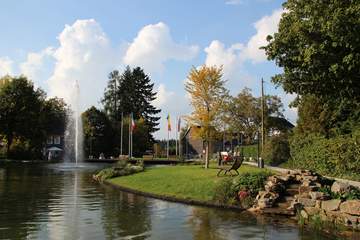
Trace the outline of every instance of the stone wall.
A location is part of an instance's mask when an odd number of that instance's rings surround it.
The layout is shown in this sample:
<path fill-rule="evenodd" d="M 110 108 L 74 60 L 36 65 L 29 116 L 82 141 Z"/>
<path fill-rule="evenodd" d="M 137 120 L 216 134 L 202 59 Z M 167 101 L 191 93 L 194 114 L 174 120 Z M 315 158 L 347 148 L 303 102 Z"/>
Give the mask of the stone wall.
<path fill-rule="evenodd" d="M 254 209 L 263 213 L 267 213 L 291 215 L 297 215 L 302 217 L 306 223 L 311 220 L 313 216 L 318 216 L 322 221 L 326 221 L 344 225 L 356 229 L 360 230 L 360 200 L 345 200 L 344 198 L 336 199 L 332 199 L 328 193 L 319 190 L 326 186 L 331 187 L 331 195 L 344 196 L 355 188 L 343 182 L 334 181 L 323 177 L 311 171 L 306 170 L 302 171 L 298 171 L 290 171 L 285 174 L 270 176 L 264 187 L 265 191 L 259 192 L 255 204 Z"/>

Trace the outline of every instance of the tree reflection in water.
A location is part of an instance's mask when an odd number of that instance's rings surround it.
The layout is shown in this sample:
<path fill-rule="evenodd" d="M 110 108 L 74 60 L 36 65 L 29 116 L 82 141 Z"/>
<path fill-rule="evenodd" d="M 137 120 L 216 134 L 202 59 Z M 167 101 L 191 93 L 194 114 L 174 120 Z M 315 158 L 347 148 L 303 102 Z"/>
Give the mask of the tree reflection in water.
<path fill-rule="evenodd" d="M 104 219 L 103 223 L 105 232 L 107 239 L 117 239 L 120 237 L 127 237 L 139 239 L 145 239 L 150 236 L 151 224 L 151 219 L 149 213 L 149 207 L 147 202 L 145 198 L 140 196 L 124 192 L 115 191 L 112 189 L 107 189 L 108 191 L 106 195 L 109 199 L 107 199 L 106 203 L 103 207 L 102 218 Z M 110 186 L 105 188 L 111 188 Z"/>

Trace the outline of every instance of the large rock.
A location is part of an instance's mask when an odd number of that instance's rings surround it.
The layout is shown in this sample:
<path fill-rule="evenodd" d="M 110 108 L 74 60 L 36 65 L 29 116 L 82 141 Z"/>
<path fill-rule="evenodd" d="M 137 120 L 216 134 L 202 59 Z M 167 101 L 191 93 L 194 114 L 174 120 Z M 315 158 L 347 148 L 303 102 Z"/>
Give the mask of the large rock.
<path fill-rule="evenodd" d="M 300 186 L 299 189 L 299 194 L 306 193 L 308 193 L 312 191 L 316 191 L 318 188 L 315 186 Z"/>
<path fill-rule="evenodd" d="M 307 215 L 312 216 L 318 214 L 319 214 L 320 210 L 319 208 L 311 207 L 304 207 L 304 210 L 309 214 Z"/>
<path fill-rule="evenodd" d="M 257 206 L 261 209 L 273 207 L 274 204 L 279 197 L 279 195 L 275 193 L 272 192 L 260 191 L 257 196 L 256 198 L 257 204 Z"/>
<path fill-rule="evenodd" d="M 356 226 L 359 222 L 358 223 L 358 218 L 357 216 L 349 215 L 351 214 L 342 213 L 341 215 L 343 223 L 348 226 Z"/>
<path fill-rule="evenodd" d="M 309 194 L 311 198 L 311 199 L 316 200 L 324 200 L 328 199 L 328 197 L 325 193 L 321 192 L 309 192 Z"/>
<path fill-rule="evenodd" d="M 340 206 L 340 210 L 342 213 L 346 213 L 348 214 L 360 216 L 360 200 L 350 200 L 343 202 Z"/>
<path fill-rule="evenodd" d="M 348 192 L 350 189 L 350 185 L 346 183 L 342 182 L 336 181 L 332 184 L 331 189 L 332 192 L 342 194 Z"/>
<path fill-rule="evenodd" d="M 309 217 L 308 213 L 304 210 L 301 210 L 300 213 L 303 218 L 307 220 Z"/>
<path fill-rule="evenodd" d="M 298 198 L 298 202 L 301 204 L 305 207 L 315 207 L 316 201 L 308 198 Z"/>
<path fill-rule="evenodd" d="M 305 181 L 314 182 L 318 180 L 318 176 L 304 176 L 302 177 L 303 181 Z"/>
<path fill-rule="evenodd" d="M 343 219 L 342 215 L 340 211 L 326 211 L 327 221 L 333 222 L 336 223 L 343 223 Z"/>
<path fill-rule="evenodd" d="M 320 207 L 326 211 L 334 211 L 338 210 L 341 202 L 341 200 L 337 199 L 332 199 L 334 200 L 322 201 L 321 205 L 322 206 Z"/>

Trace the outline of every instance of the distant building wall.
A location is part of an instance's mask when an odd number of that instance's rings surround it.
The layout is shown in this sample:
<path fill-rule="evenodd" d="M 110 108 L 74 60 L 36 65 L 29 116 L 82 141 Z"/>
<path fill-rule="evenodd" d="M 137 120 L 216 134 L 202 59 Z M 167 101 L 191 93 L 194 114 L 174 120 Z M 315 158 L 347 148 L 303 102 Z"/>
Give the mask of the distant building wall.
<path fill-rule="evenodd" d="M 205 150 L 205 143 L 197 134 L 201 127 L 197 126 L 191 126 L 187 131 L 181 141 L 182 146 L 181 147 L 181 151 L 183 156 L 187 158 L 198 157 L 203 155 L 203 151 Z M 209 154 L 212 154 L 222 150 L 222 141 L 219 141 L 215 140 L 210 142 Z"/>

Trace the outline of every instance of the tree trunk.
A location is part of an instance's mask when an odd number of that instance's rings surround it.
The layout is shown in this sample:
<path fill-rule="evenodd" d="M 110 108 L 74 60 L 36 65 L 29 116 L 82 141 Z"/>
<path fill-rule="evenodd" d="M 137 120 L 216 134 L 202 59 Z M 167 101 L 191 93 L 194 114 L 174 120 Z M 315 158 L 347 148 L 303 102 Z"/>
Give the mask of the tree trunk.
<path fill-rule="evenodd" d="M 209 141 L 206 142 L 205 155 L 205 169 L 208 169 L 209 167 L 209 145 L 210 145 Z"/>

